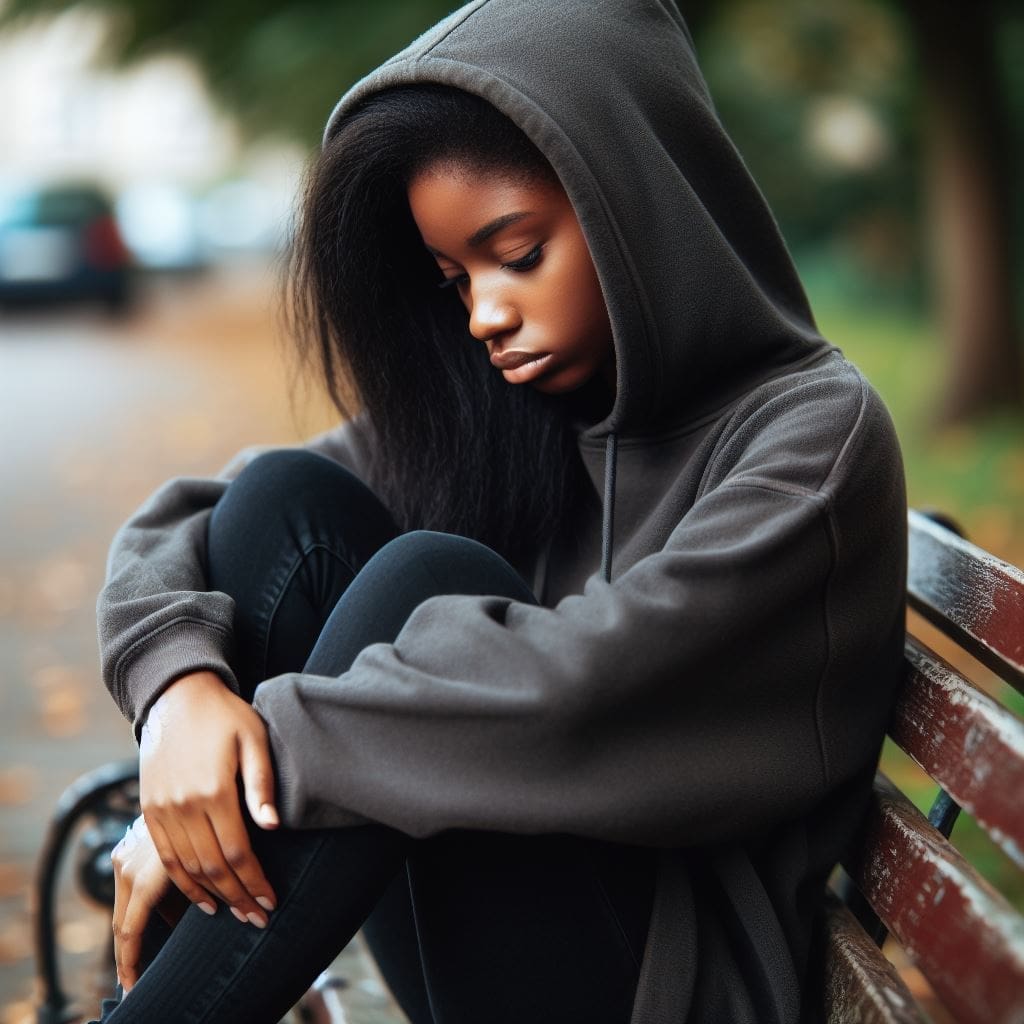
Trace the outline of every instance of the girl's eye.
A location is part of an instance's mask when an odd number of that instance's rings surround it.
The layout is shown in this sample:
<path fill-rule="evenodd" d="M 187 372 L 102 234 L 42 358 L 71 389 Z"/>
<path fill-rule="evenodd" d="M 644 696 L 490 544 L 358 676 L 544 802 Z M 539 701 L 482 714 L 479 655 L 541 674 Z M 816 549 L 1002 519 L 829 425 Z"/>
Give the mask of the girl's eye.
<path fill-rule="evenodd" d="M 443 289 L 451 287 L 459 287 L 468 282 L 469 278 L 467 274 L 461 274 L 448 278 L 446 278 L 436 286 L 440 289 Z"/>
<path fill-rule="evenodd" d="M 509 269 L 515 271 L 525 271 L 534 267 L 539 261 L 541 257 L 543 249 L 543 245 L 539 244 L 523 257 L 517 260 L 502 264 L 505 269 Z"/>

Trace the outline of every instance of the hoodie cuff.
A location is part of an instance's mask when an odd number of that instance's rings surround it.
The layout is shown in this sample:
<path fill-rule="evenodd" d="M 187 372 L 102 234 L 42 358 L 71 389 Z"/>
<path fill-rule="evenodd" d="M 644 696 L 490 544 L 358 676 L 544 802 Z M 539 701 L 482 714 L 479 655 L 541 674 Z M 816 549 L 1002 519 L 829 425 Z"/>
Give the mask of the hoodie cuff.
<path fill-rule="evenodd" d="M 222 628 L 195 621 L 180 621 L 169 624 L 148 637 L 122 659 L 115 678 L 118 701 L 123 713 L 132 720 L 137 742 L 151 706 L 172 683 L 182 676 L 199 671 L 211 671 L 217 674 L 234 693 L 240 693 L 238 682 L 226 659 L 225 649 L 230 642 L 230 635 Z"/>
<path fill-rule="evenodd" d="M 278 812 L 283 825 L 290 828 L 338 828 L 369 824 L 369 819 L 343 806 L 335 800 L 324 800 L 325 791 L 337 796 L 337 786 L 332 786 L 331 772 L 338 770 L 332 764 L 310 763 L 308 746 L 294 740 L 290 744 L 275 723 L 275 719 L 295 733 L 295 715 L 288 713 L 294 702 L 293 682 L 298 677 L 294 674 L 286 674 L 264 682 L 257 687 L 252 706 L 262 718 L 267 728 L 275 774 L 275 792 Z"/>
<path fill-rule="evenodd" d="M 271 750 L 275 782 L 275 798 L 278 811 L 282 825 L 290 828 L 309 827 L 302 819 L 302 798 L 299 774 L 286 745 L 277 731 L 268 719 L 257 697 L 253 705 L 266 724 Z"/>

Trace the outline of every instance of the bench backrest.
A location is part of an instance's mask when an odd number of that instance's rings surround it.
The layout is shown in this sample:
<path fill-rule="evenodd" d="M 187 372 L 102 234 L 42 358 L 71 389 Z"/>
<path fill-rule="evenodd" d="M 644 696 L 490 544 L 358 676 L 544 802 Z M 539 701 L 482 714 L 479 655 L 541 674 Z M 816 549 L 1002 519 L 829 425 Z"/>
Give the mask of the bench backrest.
<path fill-rule="evenodd" d="M 888 733 L 942 788 L 927 819 L 881 772 L 876 778 L 874 797 L 862 834 L 842 866 L 855 886 L 845 900 L 829 897 L 825 959 L 825 1018 L 828 1024 L 928 1024 L 908 989 L 877 945 L 889 931 L 919 969 L 952 1019 L 962 1024 L 1024 1024 L 1024 917 L 960 855 L 947 839 L 960 807 L 974 818 L 1017 867 L 1024 870 L 1024 723 L 908 632 L 904 678 Z M 909 517 L 908 601 L 911 607 L 1010 685 L 1024 693 L 1024 574 L 913 510 Z"/>

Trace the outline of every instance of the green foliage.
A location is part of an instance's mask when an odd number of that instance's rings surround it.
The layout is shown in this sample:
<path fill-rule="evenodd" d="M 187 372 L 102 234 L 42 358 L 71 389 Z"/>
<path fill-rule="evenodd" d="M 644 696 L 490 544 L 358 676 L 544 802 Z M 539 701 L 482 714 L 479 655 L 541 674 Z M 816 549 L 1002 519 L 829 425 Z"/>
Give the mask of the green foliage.
<path fill-rule="evenodd" d="M 922 274 L 916 232 L 922 205 L 917 178 L 918 122 L 910 40 L 887 6 L 860 0 L 838 0 L 825 6 L 812 0 L 784 0 L 770 5 L 757 0 L 736 0 L 723 6 L 700 38 L 701 60 L 720 114 L 776 214 L 789 244 L 796 249 L 829 244 L 834 260 L 845 265 L 876 292 L 920 297 Z"/>
<path fill-rule="evenodd" d="M 973 541 L 1012 563 L 1024 566 L 1024 413 L 995 413 L 974 423 L 937 430 L 934 426 L 934 410 L 942 387 L 944 363 L 930 324 L 921 316 L 889 306 L 839 300 L 835 286 L 827 288 L 810 267 L 805 274 L 820 327 L 870 379 L 891 411 L 903 448 L 910 504 L 920 507 L 933 506 L 956 517 Z"/>
<path fill-rule="evenodd" d="M 193 57 L 204 71 L 215 95 L 252 136 L 264 132 L 288 135 L 311 145 L 318 142 L 329 112 L 346 88 L 446 14 L 454 5 L 448 0 L 390 0 L 372 5 L 356 0 L 311 0 L 293 4 L 278 0 L 219 0 L 210 4 L 194 0 L 96 0 L 88 5 L 109 15 L 112 27 L 106 58 L 124 64 L 155 53 L 180 52 Z M 68 10 L 65 0 L 10 0 L 0 10 L 0 25 L 11 26 L 26 18 Z"/>

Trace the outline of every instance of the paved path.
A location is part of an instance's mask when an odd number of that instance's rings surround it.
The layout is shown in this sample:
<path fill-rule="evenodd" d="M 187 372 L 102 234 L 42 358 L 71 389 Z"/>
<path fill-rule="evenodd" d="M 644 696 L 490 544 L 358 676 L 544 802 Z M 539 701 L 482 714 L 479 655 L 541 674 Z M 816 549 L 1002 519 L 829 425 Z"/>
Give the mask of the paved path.
<path fill-rule="evenodd" d="M 121 521 L 159 482 L 178 473 L 210 474 L 247 443 L 289 443 L 320 428 L 328 419 L 322 403 L 304 400 L 298 417 L 290 409 L 286 372 L 274 331 L 274 281 L 268 270 L 251 268 L 155 286 L 136 314 L 117 324 L 90 310 L 0 316 L 0 651 L 0 1024 L 34 1023 L 28 885 L 48 817 L 61 790 L 81 772 L 134 751 L 130 733 L 99 683 L 93 609 L 109 540 Z M 107 937 L 107 917 L 66 897 L 61 942 L 71 972 L 90 976 Z M 391 1024 L 398 1019 L 354 951 L 344 963 L 351 984 L 345 995 L 350 1024 Z"/>

